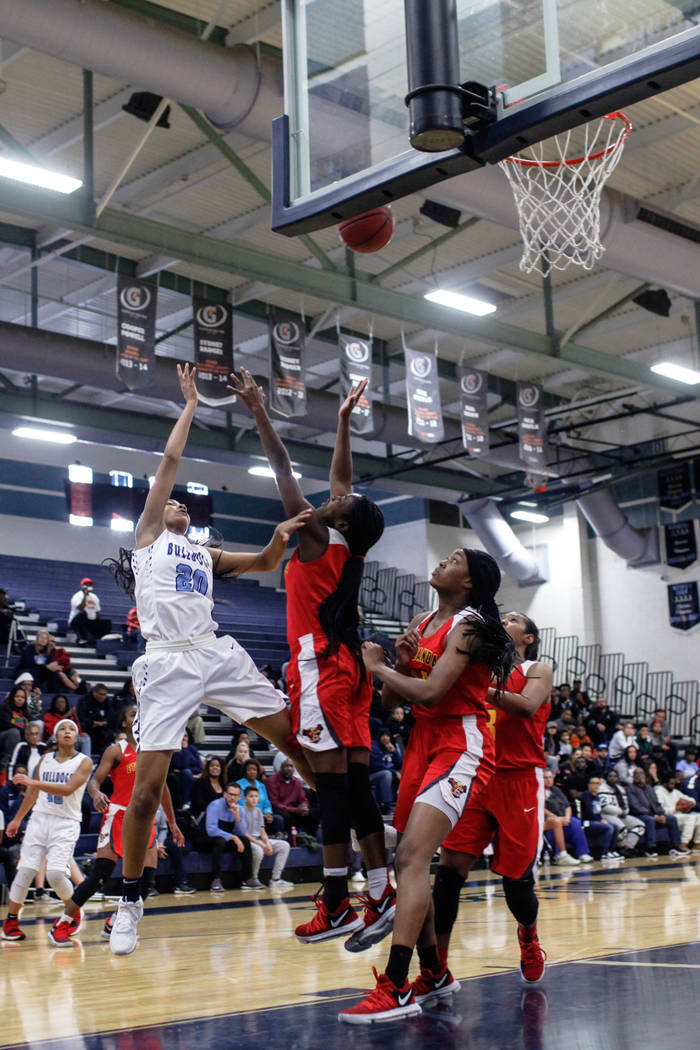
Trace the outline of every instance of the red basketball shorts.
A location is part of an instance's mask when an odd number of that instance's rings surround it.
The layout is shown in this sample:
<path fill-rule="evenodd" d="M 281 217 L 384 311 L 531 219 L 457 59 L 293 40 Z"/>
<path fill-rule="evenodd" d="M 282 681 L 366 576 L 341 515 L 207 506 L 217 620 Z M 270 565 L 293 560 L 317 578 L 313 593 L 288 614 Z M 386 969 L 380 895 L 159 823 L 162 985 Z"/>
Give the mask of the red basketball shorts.
<path fill-rule="evenodd" d="M 97 846 L 98 850 L 108 847 L 119 857 L 123 857 L 122 834 L 122 829 L 125 807 L 114 804 L 110 804 L 103 817 L 99 833 Z M 154 844 L 156 831 L 154 822 L 147 848 L 151 848 Z"/>
<path fill-rule="evenodd" d="M 472 807 L 455 826 L 444 842 L 445 848 L 479 857 L 489 843 L 493 840 L 494 852 L 491 868 L 496 874 L 517 880 L 531 871 L 536 879 L 538 872 L 538 860 L 542 842 L 544 818 L 544 789 L 542 768 L 534 767 L 528 770 L 498 771 L 484 788 L 475 793 Z"/>
<path fill-rule="evenodd" d="M 372 693 L 370 676 L 345 646 L 341 646 L 338 652 L 322 660 L 315 652 L 313 635 L 309 634 L 300 638 L 301 650 L 290 662 L 287 673 L 287 681 L 291 708 L 293 733 L 302 747 L 315 751 L 323 751 L 342 746 L 348 748 L 371 748 L 369 713 Z"/>
<path fill-rule="evenodd" d="M 420 801 L 434 806 L 446 815 L 453 826 L 471 805 L 471 798 L 478 785 L 487 783 L 493 772 L 493 737 L 487 730 L 485 721 L 477 720 L 476 714 L 437 719 L 419 718 L 411 732 L 402 769 L 398 798 L 393 822 L 398 831 L 404 831 L 414 803 Z"/>

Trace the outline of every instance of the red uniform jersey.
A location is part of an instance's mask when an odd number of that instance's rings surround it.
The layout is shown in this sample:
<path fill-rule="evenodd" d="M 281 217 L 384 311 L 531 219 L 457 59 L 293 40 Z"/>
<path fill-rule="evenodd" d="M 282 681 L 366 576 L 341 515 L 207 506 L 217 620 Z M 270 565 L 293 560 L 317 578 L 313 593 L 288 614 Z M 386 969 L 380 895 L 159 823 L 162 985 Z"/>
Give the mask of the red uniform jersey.
<path fill-rule="evenodd" d="M 112 769 L 110 776 L 114 789 L 110 800 L 111 804 L 127 807 L 130 801 L 134 786 L 136 770 L 137 753 L 126 740 L 120 740 L 119 745 L 122 749 L 122 758 L 118 766 Z"/>
<path fill-rule="evenodd" d="M 484 664 L 470 664 L 439 702 L 431 706 L 413 704 L 412 711 L 415 717 L 438 719 L 447 716 L 462 716 L 468 714 L 476 714 L 485 720 L 488 718 L 487 692 L 490 679 L 490 669 Z M 454 630 L 460 630 L 466 616 L 479 616 L 471 607 L 466 607 L 451 618 L 428 637 L 423 634 L 436 614 L 428 614 L 417 627 L 421 640 L 417 651 L 409 665 L 409 674 L 414 677 L 427 678 L 440 657 L 444 653 L 449 635 Z"/>
<path fill-rule="evenodd" d="M 498 772 L 519 769 L 531 769 L 535 767 L 544 767 L 546 763 L 543 748 L 543 739 L 552 704 L 548 700 L 530 717 L 523 717 L 498 710 L 496 714 L 495 732 L 496 738 L 496 768 Z M 526 684 L 528 671 L 535 661 L 526 661 L 511 672 L 505 687 L 507 691 L 520 695 Z"/>
<path fill-rule="evenodd" d="M 297 656 L 301 648 L 301 639 L 312 635 L 316 652 L 323 652 L 328 640 L 319 620 L 318 606 L 336 590 L 343 569 L 350 556 L 348 545 L 341 533 L 329 527 L 329 539 L 327 549 L 320 557 L 308 562 L 301 562 L 297 547 L 288 563 L 285 575 L 287 598 L 287 637 L 292 657 Z"/>

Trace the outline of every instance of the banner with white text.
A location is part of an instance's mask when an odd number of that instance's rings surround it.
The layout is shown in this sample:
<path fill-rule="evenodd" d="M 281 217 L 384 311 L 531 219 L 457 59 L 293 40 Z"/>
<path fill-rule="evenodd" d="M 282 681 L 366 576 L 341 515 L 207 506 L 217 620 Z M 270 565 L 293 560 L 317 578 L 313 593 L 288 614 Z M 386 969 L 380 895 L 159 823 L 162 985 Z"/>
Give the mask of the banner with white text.
<path fill-rule="evenodd" d="M 363 380 L 368 379 L 368 386 L 350 415 L 350 429 L 353 434 L 364 435 L 374 432 L 371 388 L 372 374 L 372 341 L 362 339 L 339 332 L 340 394 L 341 403 L 345 400 L 351 388 Z"/>
<path fill-rule="evenodd" d="M 278 318 L 273 312 L 269 317 L 270 365 L 270 377 L 269 400 L 271 411 L 286 417 L 305 417 L 307 412 L 305 378 L 303 362 L 305 343 L 305 331 L 301 324 L 295 320 Z"/>
<path fill-rule="evenodd" d="M 435 443 L 441 441 L 444 435 L 437 366 L 437 356 L 423 353 L 405 347 L 406 391 L 408 411 L 408 434 L 425 443 Z"/>
<path fill-rule="evenodd" d="M 117 313 L 118 335 L 116 372 L 118 376 L 130 390 L 142 389 L 151 382 L 155 361 L 155 334 L 157 303 L 157 287 L 153 284 L 118 274 L 117 283 Z"/>

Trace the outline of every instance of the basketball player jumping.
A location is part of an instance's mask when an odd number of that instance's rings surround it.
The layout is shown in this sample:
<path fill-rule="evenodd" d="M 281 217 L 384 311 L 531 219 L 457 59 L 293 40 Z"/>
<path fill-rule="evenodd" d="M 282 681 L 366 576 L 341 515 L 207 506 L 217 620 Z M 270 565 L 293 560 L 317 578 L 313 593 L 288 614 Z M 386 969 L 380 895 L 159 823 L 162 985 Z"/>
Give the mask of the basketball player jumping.
<path fill-rule="evenodd" d="M 134 552 L 121 551 L 119 561 L 112 562 L 116 580 L 128 591 L 133 587 L 141 630 L 147 640 L 146 651 L 133 665 L 132 672 L 139 707 L 134 729 L 138 755 L 133 792 L 123 820 L 123 894 L 111 932 L 110 945 L 113 954 L 127 955 L 137 947 L 139 922 L 143 913 L 141 879 L 145 856 L 173 752 L 180 749 L 186 722 L 203 700 L 271 741 L 286 754 L 290 749 L 291 722 L 283 697 L 260 672 L 246 652 L 231 636 L 216 638 L 212 595 L 213 575 L 238 575 L 248 571 L 273 571 L 279 564 L 290 535 L 305 526 L 310 516 L 307 510 L 278 525 L 268 545 L 257 554 L 211 551 L 186 539 L 190 521 L 185 505 L 170 497 L 198 399 L 194 370 L 187 365 L 176 370 L 186 404 L 170 435 L 136 529 Z M 313 776 L 298 747 L 292 756 L 304 779 L 313 784 Z"/>

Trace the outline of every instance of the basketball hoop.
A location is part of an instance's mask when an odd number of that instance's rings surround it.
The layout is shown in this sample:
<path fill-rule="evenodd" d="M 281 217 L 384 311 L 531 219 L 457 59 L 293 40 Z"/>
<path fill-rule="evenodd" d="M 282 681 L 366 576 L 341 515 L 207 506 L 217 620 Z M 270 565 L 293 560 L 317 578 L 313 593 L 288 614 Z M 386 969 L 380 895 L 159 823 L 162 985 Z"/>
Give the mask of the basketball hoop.
<path fill-rule="evenodd" d="M 562 270 L 573 264 L 591 270 L 605 251 L 600 239 L 600 206 L 603 187 L 619 162 L 632 126 L 626 115 L 618 110 L 584 126 L 584 143 L 577 156 L 567 157 L 577 147 L 574 128 L 499 162 L 509 181 L 514 194 L 525 249 L 520 262 L 520 269 L 527 273 L 537 270 L 545 276 L 553 268 Z"/>

